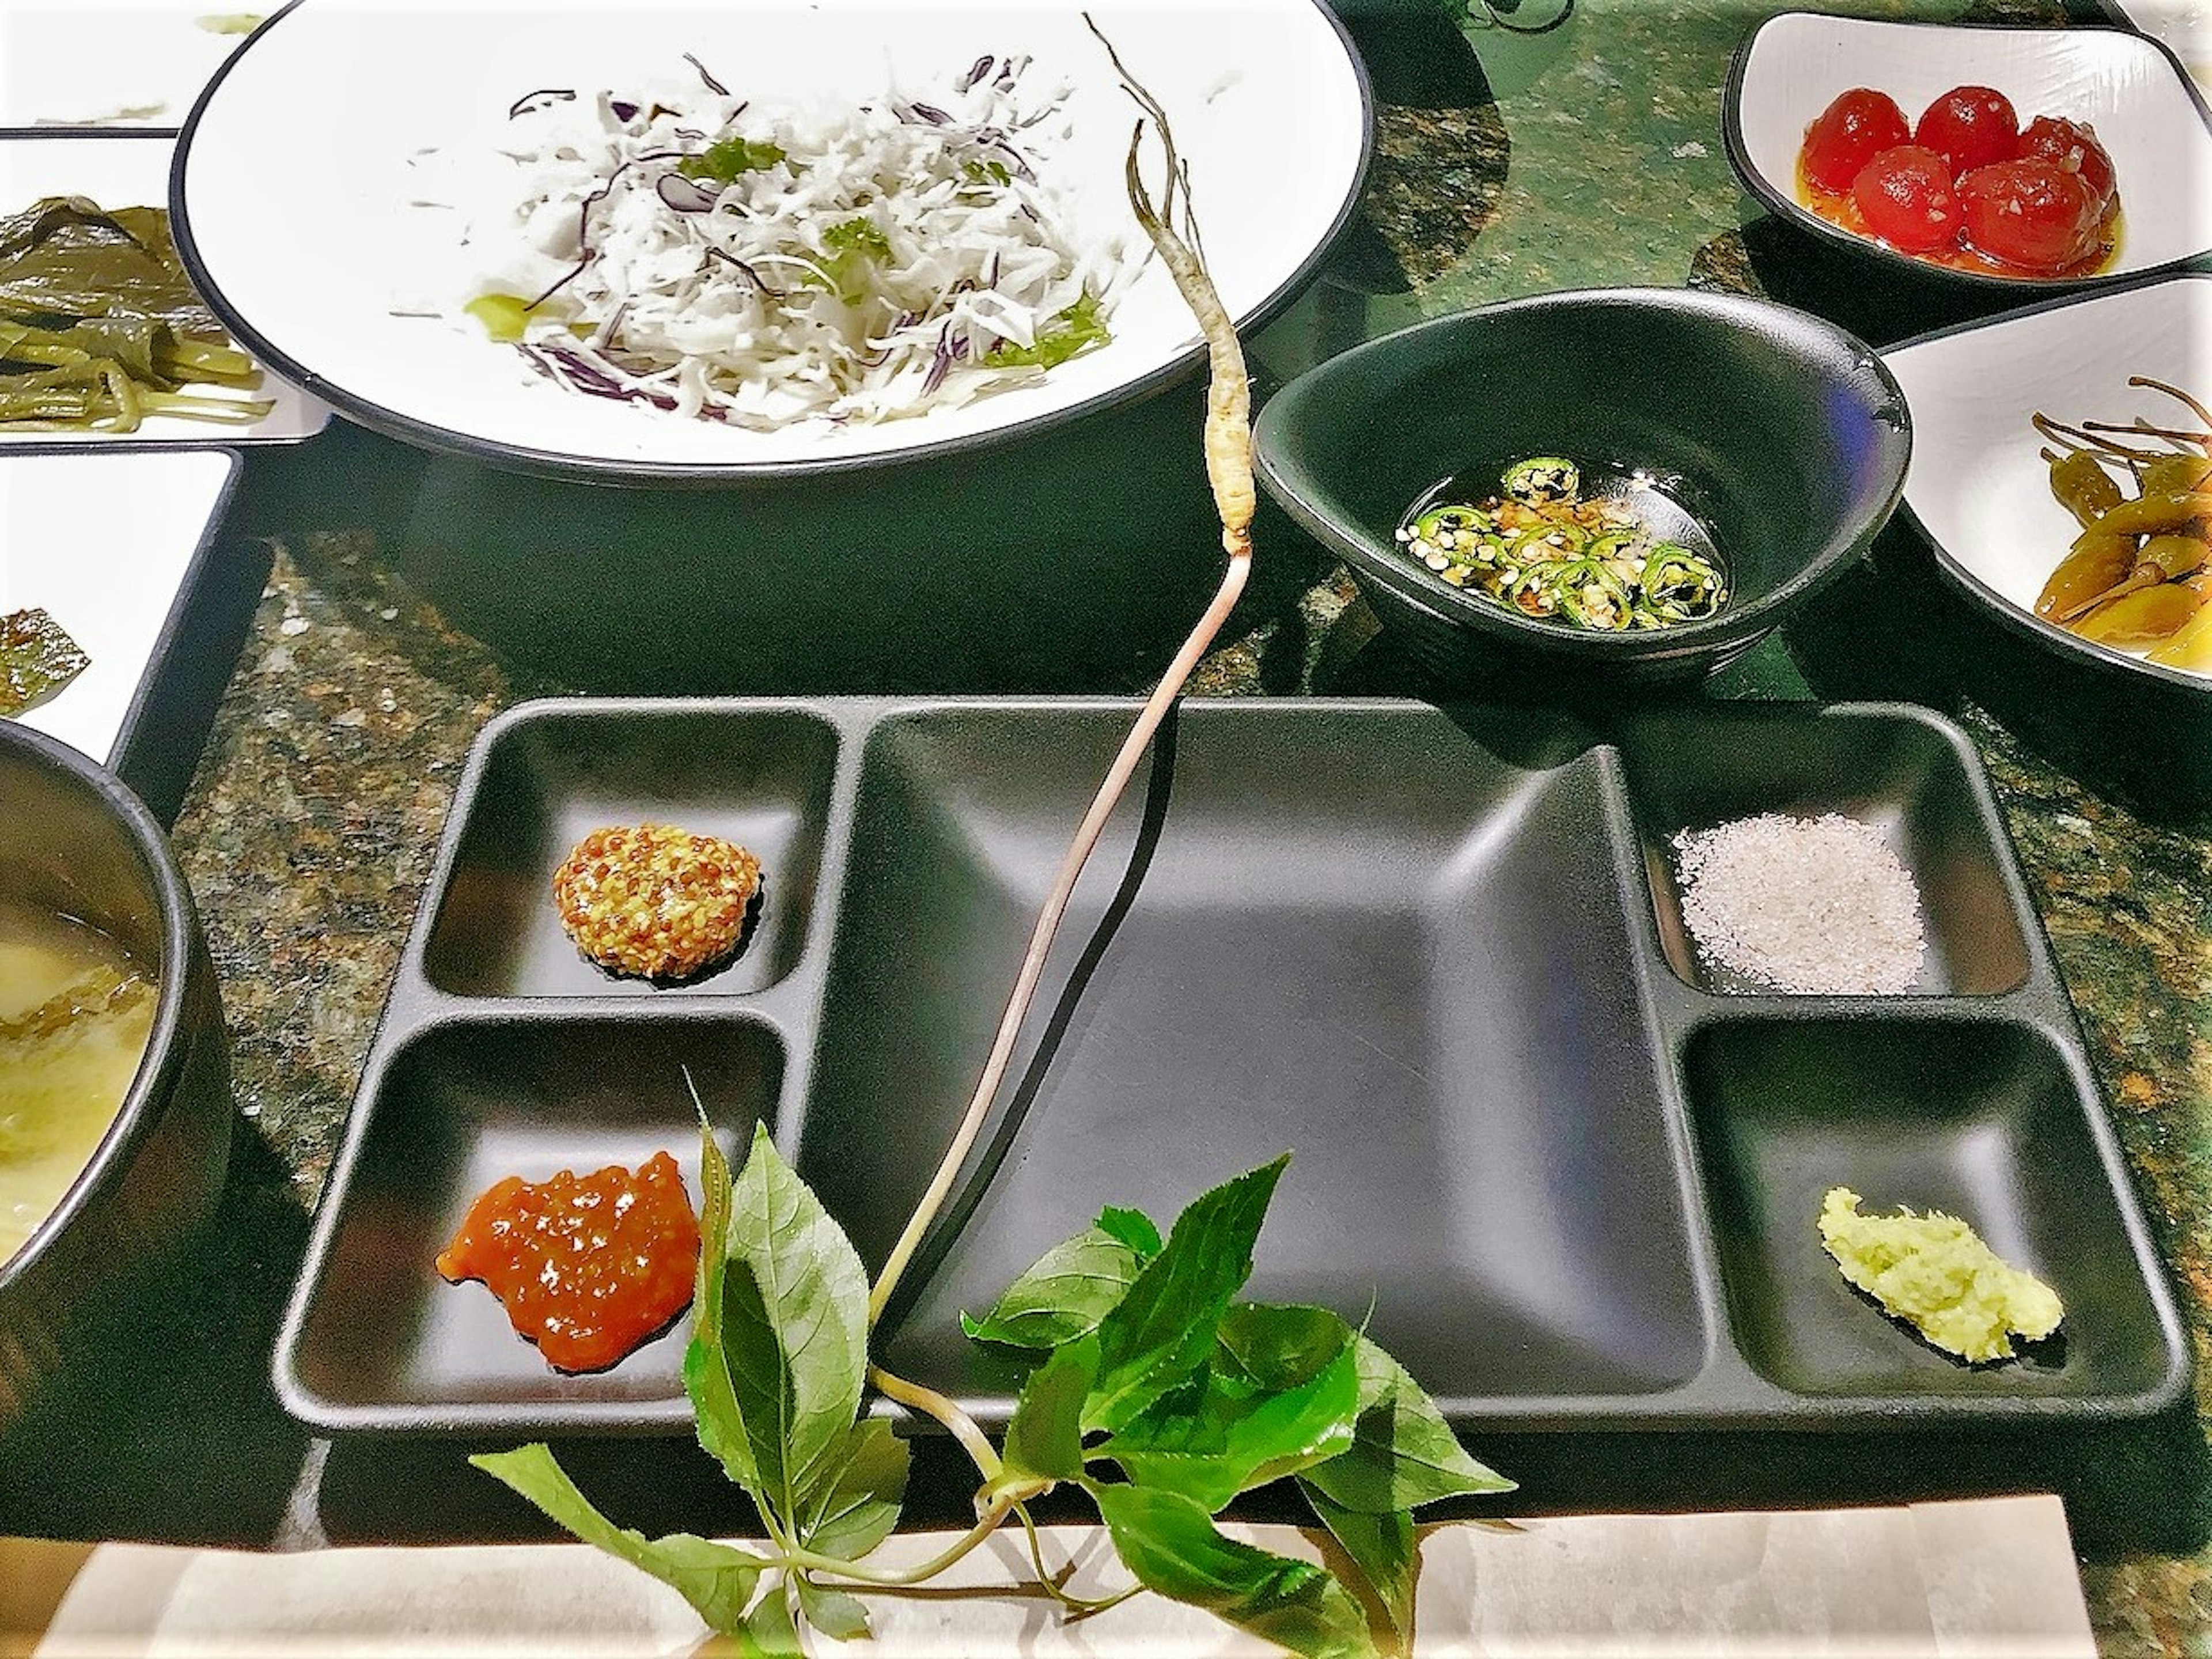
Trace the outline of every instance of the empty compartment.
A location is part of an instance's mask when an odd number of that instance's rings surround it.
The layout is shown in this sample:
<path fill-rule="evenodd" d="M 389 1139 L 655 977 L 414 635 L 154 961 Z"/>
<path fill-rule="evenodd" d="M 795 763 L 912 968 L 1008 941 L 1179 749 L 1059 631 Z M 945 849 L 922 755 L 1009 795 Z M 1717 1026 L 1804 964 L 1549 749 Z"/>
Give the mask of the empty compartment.
<path fill-rule="evenodd" d="M 680 1373 L 688 1316 L 603 1373 L 562 1376 L 512 1328 L 502 1306 L 481 1283 L 447 1284 L 434 1265 L 479 1193 L 509 1175 L 539 1182 L 566 1168 L 582 1175 L 617 1163 L 633 1169 L 663 1150 L 677 1158 L 696 1209 L 700 1196 L 697 1117 L 684 1076 L 687 1068 L 726 1150 L 741 1157 L 756 1121 L 772 1121 L 785 1063 L 781 1042 L 769 1028 L 746 1019 L 714 1018 L 452 1024 L 433 1028 L 398 1051 L 359 1109 L 371 1116 L 345 1186 L 325 1200 L 339 1208 L 307 1310 L 288 1356 L 289 1404 L 311 1420 L 381 1429 L 502 1424 L 505 1411 L 537 1425 L 553 1419 L 579 1427 L 629 1425 L 641 1409 L 660 1406 L 674 1424 L 688 1416 Z"/>
<path fill-rule="evenodd" d="M 1679 976 L 1711 993 L 1772 993 L 1772 989 L 1715 963 L 1696 947 L 1685 925 L 1675 836 L 1767 813 L 1807 818 L 1837 813 L 1875 828 L 1917 888 L 1927 952 L 1911 994 L 1984 995 L 2009 992 L 2026 983 L 2030 962 L 2021 908 L 2011 878 L 2012 854 L 1960 744 L 1934 716 L 1904 709 L 1714 708 L 1635 720 L 1621 737 L 1662 948 Z"/>
<path fill-rule="evenodd" d="M 2185 1362 L 2146 1275 L 2157 1271 L 2139 1248 L 2084 1115 L 2097 1109 L 2059 1052 L 2037 1030 L 1999 1023 L 1808 1020 L 1729 1022 L 1698 1032 L 1686 1056 L 1691 1103 L 1735 1333 L 1750 1363 L 1776 1384 L 1801 1395 L 1880 1401 L 1950 1399 L 1978 1412 L 2002 1400 L 2118 1403 L 2179 1386 Z M 1821 1244 L 1815 1223 L 1825 1192 L 1840 1184 L 1861 1194 L 1864 1212 L 1939 1210 L 1966 1220 L 1997 1254 L 2053 1285 L 2066 1310 L 2057 1334 L 2008 1361 L 1973 1366 L 1934 1347 L 1849 1284 Z"/>
<path fill-rule="evenodd" d="M 653 982 L 608 973 L 585 957 L 563 930 L 551 893 L 552 877 L 572 848 L 593 829 L 652 821 L 742 843 L 762 861 L 762 890 L 737 955 L 686 984 L 731 994 L 759 991 L 785 976 L 800 956 L 816 893 L 838 741 L 835 729 L 816 716 L 796 710 L 550 707 L 527 714 L 498 732 L 474 793 L 455 806 L 465 817 L 455 859 L 425 950 L 426 973 L 441 990 L 469 996 L 653 995 Z"/>
<path fill-rule="evenodd" d="M 1501 758 L 1437 711 L 1189 704 L 1115 817 L 1077 892 L 981 1158 L 952 1211 L 972 1206 L 953 1243 L 918 1263 L 887 1337 L 887 1364 L 998 1412 L 1011 1373 L 957 1328 L 1042 1253 L 1110 1203 L 1143 1206 L 1164 1226 L 1202 1189 L 1290 1149 L 1295 1153 L 1258 1246 L 1253 1296 L 1328 1304 L 1368 1328 L 1444 1401 L 1639 1395 L 1676 1387 L 1700 1368 L 1709 1341 L 1690 1267 L 1683 1196 L 1637 988 L 1620 868 L 1604 825 L 1608 779 L 1595 757 L 1533 770 Z M 881 1262 L 954 1130 L 1066 843 L 1128 723 L 1119 711 L 929 711 L 879 726 L 866 755 L 855 841 L 799 1164 L 871 1262 Z"/>

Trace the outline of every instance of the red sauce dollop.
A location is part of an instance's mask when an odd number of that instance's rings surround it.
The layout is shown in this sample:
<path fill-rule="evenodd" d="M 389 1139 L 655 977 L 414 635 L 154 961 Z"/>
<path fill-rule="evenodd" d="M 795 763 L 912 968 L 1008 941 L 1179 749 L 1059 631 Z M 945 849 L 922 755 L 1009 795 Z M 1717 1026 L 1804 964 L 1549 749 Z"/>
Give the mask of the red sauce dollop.
<path fill-rule="evenodd" d="M 596 1371 L 613 1365 L 669 1323 L 692 1299 L 701 1233 L 675 1159 L 659 1152 L 635 1173 L 614 1165 L 582 1178 L 566 1170 L 541 1184 L 508 1176 L 477 1197 L 451 1243 L 437 1258 L 438 1271 L 451 1282 L 480 1279 L 502 1304 L 517 1334 L 536 1342 L 547 1362 L 566 1372 Z"/>

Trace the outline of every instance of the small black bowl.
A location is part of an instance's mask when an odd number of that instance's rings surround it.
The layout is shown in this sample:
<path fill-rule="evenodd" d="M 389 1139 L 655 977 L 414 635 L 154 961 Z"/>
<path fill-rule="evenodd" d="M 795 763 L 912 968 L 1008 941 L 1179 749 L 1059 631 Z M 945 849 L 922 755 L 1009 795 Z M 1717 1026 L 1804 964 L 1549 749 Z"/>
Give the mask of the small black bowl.
<path fill-rule="evenodd" d="M 40 1382 L 58 1370 L 72 1340 L 95 1310 L 126 1296 L 208 1216 L 225 1178 L 233 1123 L 228 1041 L 216 978 L 192 901 L 159 827 L 144 805 L 105 769 L 67 746 L 16 723 L 0 720 L 0 896 L 71 916 L 101 929 L 159 973 L 159 992 L 146 1054 L 112 1126 L 54 1211 L 0 1267 L 0 1430 L 16 1421 Z"/>
<path fill-rule="evenodd" d="M 1257 428 L 1259 477 L 1291 517 L 1349 565 L 1379 617 L 1428 667 L 1456 680 L 1530 673 L 1663 683 L 1697 680 L 1741 656 L 1864 550 L 1898 503 L 1910 453 L 1909 421 L 1897 385 L 1870 349 L 1829 323 L 1768 301 L 1690 290 L 1622 289 L 1537 295 L 1430 320 L 1352 350 L 1298 377 L 1267 404 Z M 1700 520 L 1725 564 L 1731 597 L 1715 617 L 1657 630 L 1601 634 L 1526 617 L 1446 583 L 1401 550 L 1394 534 L 1410 504 L 1448 477 L 1488 494 L 1503 465 L 1554 453 L 1595 472 L 1645 472 Z"/>

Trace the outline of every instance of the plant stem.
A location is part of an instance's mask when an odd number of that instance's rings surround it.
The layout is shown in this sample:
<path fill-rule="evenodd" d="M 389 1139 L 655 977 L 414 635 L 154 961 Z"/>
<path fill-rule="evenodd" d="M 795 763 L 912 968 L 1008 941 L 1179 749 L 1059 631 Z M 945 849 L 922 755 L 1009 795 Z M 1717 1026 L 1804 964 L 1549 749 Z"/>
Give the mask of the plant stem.
<path fill-rule="evenodd" d="M 1232 556 L 1216 597 L 1145 706 L 1083 820 L 1039 917 L 975 1094 L 932 1182 L 890 1255 L 870 1296 L 869 1319 L 873 1325 L 957 1179 L 1008 1069 L 1018 1036 L 1078 878 L 1143 755 L 1191 672 L 1241 595 L 1249 568 L 1249 552 Z"/>
<path fill-rule="evenodd" d="M 968 1533 L 933 1559 L 910 1569 L 876 1569 L 796 1547 L 784 1551 L 783 1560 L 787 1566 L 817 1576 L 825 1574 L 866 1584 L 888 1587 L 919 1585 L 951 1568 L 996 1531 L 1013 1508 L 1012 1499 L 1005 1498 L 993 1504 Z"/>
<path fill-rule="evenodd" d="M 969 1454 L 986 1482 L 995 1480 L 1002 1471 L 1002 1462 L 980 1426 L 948 1397 L 922 1385 L 901 1378 L 878 1365 L 870 1367 L 870 1381 L 879 1392 L 903 1406 L 924 1412 L 944 1425 Z"/>
<path fill-rule="evenodd" d="M 1249 423 L 1249 380 L 1236 330 L 1193 241 L 1167 224 L 1183 172 L 1164 111 L 1131 76 L 1117 54 L 1086 15 L 1085 21 L 1105 47 L 1125 86 L 1157 128 L 1165 158 L 1166 184 L 1157 209 L 1138 168 L 1144 122 L 1133 133 L 1125 171 L 1132 208 L 1195 316 L 1210 361 L 1205 448 L 1208 481 L 1216 501 L 1228 563 L 1218 592 L 1148 699 L 1079 828 L 1038 919 L 973 1096 L 944 1158 L 871 1291 L 867 1317 L 873 1327 L 958 1176 L 1006 1073 L 1050 948 L 1079 878 L 1141 757 L 1190 674 L 1232 611 L 1248 580 L 1252 550 L 1249 531 L 1255 503 Z"/>
<path fill-rule="evenodd" d="M 1015 1513 L 1024 1529 L 1038 1583 L 1049 1596 L 1070 1611 L 1071 1620 L 1094 1615 L 1141 1593 L 1145 1586 L 1135 1583 L 1109 1597 L 1096 1599 L 1078 1596 L 1066 1590 L 1048 1569 L 1043 1559 L 1039 1531 L 1025 1504 L 1016 1504 Z"/>

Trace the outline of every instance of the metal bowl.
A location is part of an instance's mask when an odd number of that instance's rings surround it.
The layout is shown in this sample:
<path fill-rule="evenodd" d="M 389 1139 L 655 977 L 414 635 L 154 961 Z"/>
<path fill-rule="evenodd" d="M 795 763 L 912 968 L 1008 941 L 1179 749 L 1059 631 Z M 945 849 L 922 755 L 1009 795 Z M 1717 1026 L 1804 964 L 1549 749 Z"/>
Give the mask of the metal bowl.
<path fill-rule="evenodd" d="M 41 1381 L 56 1370 L 92 1311 L 130 1289 L 204 1221 L 225 1179 L 233 1121 L 227 1036 L 216 979 L 191 898 L 152 814 L 110 772 L 64 744 L 13 722 L 0 720 L 0 895 L 66 915 L 101 929 L 160 974 L 157 1002 L 145 1055 L 113 1123 L 57 1207 L 0 1269 L 0 1429 L 15 1421 Z"/>

